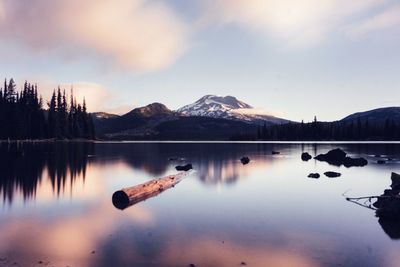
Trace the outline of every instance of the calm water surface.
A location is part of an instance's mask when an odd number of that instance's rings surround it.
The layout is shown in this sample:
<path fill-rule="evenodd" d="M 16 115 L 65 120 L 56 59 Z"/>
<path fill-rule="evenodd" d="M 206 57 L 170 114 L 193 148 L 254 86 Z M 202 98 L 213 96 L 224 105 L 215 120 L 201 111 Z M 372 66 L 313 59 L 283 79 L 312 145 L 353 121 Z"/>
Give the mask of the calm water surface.
<path fill-rule="evenodd" d="M 223 144 L 174 143 L 160 144 L 129 143 L 65 144 L 50 144 L 0 145 L 0 266 L 108 266 L 198 266 L 287 266 L 400 266 L 400 222 L 379 222 L 374 211 L 346 201 L 343 192 L 350 196 L 380 195 L 390 184 L 391 171 L 400 172 L 400 144 L 394 144 Z M 111 198 L 114 191 L 169 174 L 174 174 L 176 164 L 191 162 L 196 171 L 170 190 L 121 211 L 113 206 Z M 339 147 L 352 155 L 367 157 L 369 164 L 362 168 L 335 167 L 323 162 L 301 161 L 300 156 L 304 150 L 314 155 Z M 310 172 L 340 171 L 342 177 L 313 179 L 306 177 Z M 375 153 L 395 159 L 383 165 L 376 164 Z M 246 155 L 252 159 L 250 164 L 243 166 L 238 159 Z M 281 155 L 271 155 L 272 150 L 280 151 Z M 169 161 L 173 157 L 183 158 L 181 160 Z"/>

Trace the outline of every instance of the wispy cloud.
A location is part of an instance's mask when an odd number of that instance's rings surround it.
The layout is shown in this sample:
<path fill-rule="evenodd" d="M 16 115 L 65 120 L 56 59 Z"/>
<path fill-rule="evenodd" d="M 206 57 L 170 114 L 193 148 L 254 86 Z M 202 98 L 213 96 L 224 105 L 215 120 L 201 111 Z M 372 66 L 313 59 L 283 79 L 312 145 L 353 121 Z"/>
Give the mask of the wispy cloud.
<path fill-rule="evenodd" d="M 396 4 L 389 7 L 358 23 L 349 26 L 347 31 L 351 36 L 356 38 L 365 36 L 369 34 L 384 30 L 396 28 L 400 27 L 400 4 Z M 398 29 L 396 34 L 399 34 L 400 32 Z"/>
<path fill-rule="evenodd" d="M 24 44 L 30 48 L 43 51 L 54 49 L 84 57 L 89 55 L 106 59 L 119 66 L 139 71 L 151 71 L 163 68 L 173 63 L 186 49 L 188 33 L 185 22 L 181 20 L 177 13 L 165 3 L 145 0 L 120 0 L 116 1 L 102 0 L 59 0 L 55 1 L 43 0 L 32 1 L 28 0 L 0 0 L 0 30 L 1 38 Z"/>
<path fill-rule="evenodd" d="M 391 1 L 389 0 L 355 0 L 351 1 L 341 0 L 303 0 L 299 1 L 287 0 L 214 0 L 208 2 L 209 6 L 208 19 L 224 24 L 235 24 L 246 29 L 277 39 L 285 47 L 293 47 L 297 48 L 310 47 L 317 45 L 324 41 L 333 34 L 340 34 L 346 26 L 350 24 L 355 17 L 361 17 L 375 8 Z M 381 26 L 385 26 L 389 23 L 380 22 Z M 392 20 L 394 20 L 394 14 L 392 14 Z"/>

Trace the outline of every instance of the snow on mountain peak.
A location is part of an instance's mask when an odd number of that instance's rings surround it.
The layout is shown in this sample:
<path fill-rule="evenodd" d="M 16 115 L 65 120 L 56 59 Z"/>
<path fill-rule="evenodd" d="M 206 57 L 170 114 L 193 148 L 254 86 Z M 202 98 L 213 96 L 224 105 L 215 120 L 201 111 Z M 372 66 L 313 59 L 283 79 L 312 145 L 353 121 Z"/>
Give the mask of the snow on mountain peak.
<path fill-rule="evenodd" d="M 273 122 L 284 121 L 280 119 L 266 114 L 254 114 L 257 112 L 249 112 L 252 111 L 257 111 L 252 106 L 246 103 L 239 100 L 235 97 L 231 96 L 227 96 L 205 95 L 194 103 L 185 106 L 177 110 L 177 112 L 183 115 L 188 116 L 201 116 L 217 118 L 234 119 L 238 120 L 251 121 L 257 120 L 264 121 L 264 120 Z"/>

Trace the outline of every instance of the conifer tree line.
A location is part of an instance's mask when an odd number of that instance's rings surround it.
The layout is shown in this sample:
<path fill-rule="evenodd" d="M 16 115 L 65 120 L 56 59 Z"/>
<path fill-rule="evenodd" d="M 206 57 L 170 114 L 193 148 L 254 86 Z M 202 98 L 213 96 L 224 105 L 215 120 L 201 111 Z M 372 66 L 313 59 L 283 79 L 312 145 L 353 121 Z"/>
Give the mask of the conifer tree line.
<path fill-rule="evenodd" d="M 86 103 L 84 99 L 82 104 L 78 103 L 74 97 L 72 89 L 69 98 L 64 90 L 58 89 L 53 91 L 52 97 L 48 103 L 43 103 L 43 99 L 38 93 L 38 87 L 25 81 L 23 87 L 19 92 L 13 78 L 8 81 L 5 79 L 3 87 L 0 87 L 0 139 L 45 139 L 49 138 L 64 139 L 82 138 L 87 139 L 95 139 L 94 125 L 91 116 L 87 111 Z"/>
<path fill-rule="evenodd" d="M 318 122 L 316 116 L 313 122 L 305 123 L 290 123 L 278 125 L 266 126 L 268 125 L 259 126 L 256 139 L 260 140 L 299 141 L 361 141 L 376 140 L 395 141 L 400 140 L 400 124 L 393 119 L 387 119 L 382 123 L 377 123 L 371 122 L 367 119 L 362 119 L 358 118 L 350 121 Z"/>

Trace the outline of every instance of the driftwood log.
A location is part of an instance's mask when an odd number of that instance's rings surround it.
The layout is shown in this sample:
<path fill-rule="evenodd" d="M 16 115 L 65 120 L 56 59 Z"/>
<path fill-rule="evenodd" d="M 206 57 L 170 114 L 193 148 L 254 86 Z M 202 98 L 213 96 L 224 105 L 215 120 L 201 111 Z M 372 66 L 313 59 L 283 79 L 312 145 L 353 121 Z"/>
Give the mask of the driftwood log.
<path fill-rule="evenodd" d="M 170 175 L 162 178 L 154 179 L 148 182 L 131 187 L 122 189 L 117 191 L 113 194 L 112 199 L 113 205 L 117 208 L 122 210 L 128 207 L 155 196 L 168 189 L 175 186 L 177 184 L 185 177 L 191 172 L 180 172 L 174 175 Z"/>

